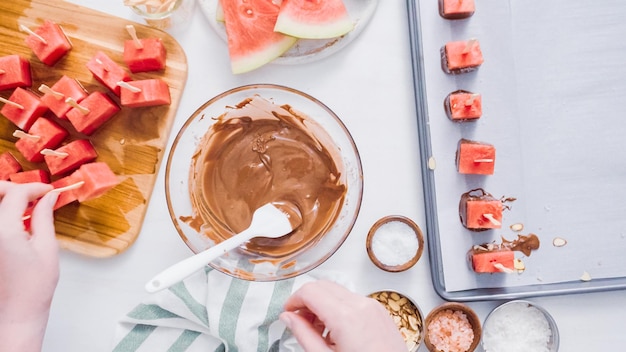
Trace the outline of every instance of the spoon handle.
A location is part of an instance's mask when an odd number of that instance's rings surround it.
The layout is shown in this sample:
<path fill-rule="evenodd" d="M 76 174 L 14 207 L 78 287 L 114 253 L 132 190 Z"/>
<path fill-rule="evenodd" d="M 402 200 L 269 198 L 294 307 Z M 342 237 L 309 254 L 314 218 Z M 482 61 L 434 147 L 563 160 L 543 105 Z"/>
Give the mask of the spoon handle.
<path fill-rule="evenodd" d="M 146 291 L 153 293 L 169 287 L 174 284 L 184 279 L 205 266 L 213 260 L 238 246 L 242 243 L 254 237 L 255 233 L 253 231 L 246 230 L 219 243 L 216 245 L 177 263 L 171 266 L 158 274 L 147 283 L 145 287 Z"/>

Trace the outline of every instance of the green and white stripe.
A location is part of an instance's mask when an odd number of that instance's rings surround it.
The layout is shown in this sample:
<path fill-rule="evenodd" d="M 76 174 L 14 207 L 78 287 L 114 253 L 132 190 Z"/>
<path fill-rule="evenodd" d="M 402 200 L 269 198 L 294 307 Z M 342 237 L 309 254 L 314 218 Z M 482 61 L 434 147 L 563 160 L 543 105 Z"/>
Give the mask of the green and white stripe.
<path fill-rule="evenodd" d="M 312 278 L 308 274 L 297 278 L 273 282 L 254 282 L 236 279 L 207 267 L 205 271 L 200 271 L 166 290 L 150 295 L 122 318 L 118 325 L 115 338 L 113 352 L 155 352 L 159 351 L 178 352 L 212 351 L 219 352 L 271 352 L 286 351 L 291 352 L 302 351 L 295 339 L 278 319 L 285 301 L 293 291 Z"/>

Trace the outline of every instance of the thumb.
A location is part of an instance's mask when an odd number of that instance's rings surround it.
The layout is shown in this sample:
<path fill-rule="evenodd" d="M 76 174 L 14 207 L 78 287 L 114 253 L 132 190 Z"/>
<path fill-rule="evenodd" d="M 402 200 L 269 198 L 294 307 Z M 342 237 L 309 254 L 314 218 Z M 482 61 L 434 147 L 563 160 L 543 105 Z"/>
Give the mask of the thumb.
<path fill-rule="evenodd" d="M 291 331 L 301 346 L 306 351 L 316 351 L 314 352 L 332 351 L 324 339 L 310 322 L 294 312 L 287 311 L 280 314 L 279 318 Z"/>

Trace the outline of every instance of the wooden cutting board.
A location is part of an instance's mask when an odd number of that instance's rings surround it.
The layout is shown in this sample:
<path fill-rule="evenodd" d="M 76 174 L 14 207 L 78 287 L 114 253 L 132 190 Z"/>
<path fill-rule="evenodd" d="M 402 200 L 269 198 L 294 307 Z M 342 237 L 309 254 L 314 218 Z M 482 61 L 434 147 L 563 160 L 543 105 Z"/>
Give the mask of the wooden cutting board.
<path fill-rule="evenodd" d="M 122 58 L 124 41 L 130 38 L 125 28 L 126 24 L 134 24 L 139 37 L 161 37 L 167 49 L 167 68 L 162 72 L 132 74 L 133 79 L 160 78 L 166 81 L 170 88 L 172 103 L 168 106 L 141 108 L 124 108 L 89 138 L 98 152 L 98 161 L 107 162 L 120 179 L 120 184 L 100 198 L 80 204 L 74 203 L 57 210 L 55 216 L 57 236 L 63 248 L 92 257 L 109 257 L 121 253 L 133 244 L 140 231 L 174 119 L 187 78 L 187 65 L 185 53 L 176 41 L 166 33 L 149 27 L 59 0 L 6 0 L 0 2 L 0 55 L 19 54 L 30 60 L 33 80 L 31 90 L 36 91 L 41 84 L 53 85 L 63 74 L 78 79 L 89 92 L 97 90 L 107 92 L 106 88 L 93 79 L 85 64 L 99 50 L 104 52 L 115 61 L 125 66 Z M 19 23 L 33 29 L 42 23 L 44 19 L 52 20 L 61 25 L 74 46 L 69 54 L 52 67 L 44 66 L 23 42 L 27 34 L 19 31 Z M 16 156 L 25 169 L 46 168 L 45 164 L 27 163 L 13 145 L 17 138 L 11 136 L 17 127 L 0 115 L 0 153 L 9 150 Z M 71 133 L 71 139 L 84 138 L 68 124 L 49 113 L 50 117 L 63 124 Z M 0 96 L 8 98 L 13 90 L 0 91 Z M 109 96 L 119 104 L 119 99 L 109 92 Z"/>

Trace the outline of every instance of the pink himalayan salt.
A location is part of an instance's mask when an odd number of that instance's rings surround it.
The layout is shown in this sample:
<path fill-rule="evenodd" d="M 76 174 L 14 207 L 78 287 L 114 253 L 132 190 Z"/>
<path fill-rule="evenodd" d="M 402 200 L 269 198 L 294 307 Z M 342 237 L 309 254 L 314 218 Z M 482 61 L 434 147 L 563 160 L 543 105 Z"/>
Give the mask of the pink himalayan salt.
<path fill-rule="evenodd" d="M 446 309 L 438 313 L 431 321 L 428 326 L 427 330 L 429 340 L 438 351 L 447 352 L 464 352 L 469 350 L 474 339 L 474 333 L 471 325 L 466 315 L 462 311 Z"/>

